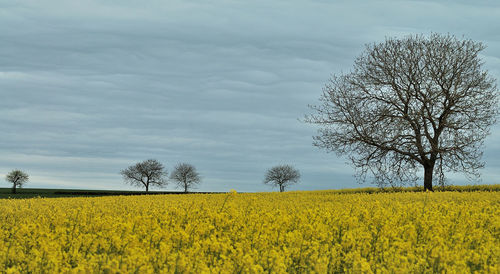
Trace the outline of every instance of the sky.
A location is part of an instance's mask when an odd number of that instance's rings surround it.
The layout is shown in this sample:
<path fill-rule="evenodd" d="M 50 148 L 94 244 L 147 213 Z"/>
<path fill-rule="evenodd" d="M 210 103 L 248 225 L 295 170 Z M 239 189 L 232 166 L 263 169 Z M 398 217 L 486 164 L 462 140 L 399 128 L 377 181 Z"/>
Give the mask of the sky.
<path fill-rule="evenodd" d="M 374 186 L 368 183 L 359 185 L 353 176 L 355 172 L 343 158 L 312 146 L 312 138 L 318 128 L 302 121 L 304 115 L 312 112 L 307 106 L 317 104 L 323 87 L 331 75 L 349 71 L 355 58 L 362 53 L 365 44 L 384 41 L 385 37 L 401 37 L 411 34 L 448 33 L 482 42 L 488 47 L 480 55 L 491 76 L 500 80 L 500 1 L 330 1 L 272 0 L 236 1 L 232 0 L 104 1 L 0 1 L 0 182 L 12 169 L 22 169 L 31 176 L 26 188 L 137 189 L 124 183 L 119 171 L 145 159 L 158 159 L 170 171 L 177 162 L 193 163 L 203 178 L 197 191 L 269 191 L 276 190 L 262 183 L 265 171 L 274 165 L 291 164 L 301 171 L 301 181 L 289 190 L 337 189 Z M 483 158 L 486 163 L 480 182 L 470 182 L 457 173 L 449 176 L 452 184 L 499 184 L 500 162 L 500 125 L 496 124 L 485 141 Z M 165 190 L 175 190 L 171 182 Z M 6 181 L 1 187 L 9 187 Z"/>

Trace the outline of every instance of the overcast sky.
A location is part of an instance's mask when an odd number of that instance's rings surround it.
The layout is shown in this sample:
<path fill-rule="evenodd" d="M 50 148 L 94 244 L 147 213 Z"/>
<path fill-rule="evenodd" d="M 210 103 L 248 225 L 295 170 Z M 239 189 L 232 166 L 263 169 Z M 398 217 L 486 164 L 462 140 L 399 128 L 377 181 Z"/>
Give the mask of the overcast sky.
<path fill-rule="evenodd" d="M 418 33 L 448 33 L 482 42 L 487 46 L 481 56 L 492 76 L 500 80 L 500 1 L 327 1 L 271 0 L 235 1 L 224 0 L 134 1 L 16 1 L 0 0 L 0 177 L 16 167 L 26 171 L 31 175 L 29 188 L 135 189 L 124 184 L 118 171 L 134 163 L 151 158 L 160 160 L 171 171 L 176 162 L 187 162 L 196 166 L 204 179 L 199 191 L 267 191 L 273 189 L 262 184 L 265 170 L 275 164 L 290 163 L 302 172 L 302 180 L 293 190 L 331 189 L 359 187 L 346 160 L 311 146 L 316 128 L 299 120 L 310 111 L 306 105 L 317 103 L 323 86 L 332 74 L 348 71 L 366 43 Z M 486 140 L 482 184 L 500 183 L 500 126 L 496 125 Z M 452 183 L 466 184 L 464 177 L 451 175 Z"/>

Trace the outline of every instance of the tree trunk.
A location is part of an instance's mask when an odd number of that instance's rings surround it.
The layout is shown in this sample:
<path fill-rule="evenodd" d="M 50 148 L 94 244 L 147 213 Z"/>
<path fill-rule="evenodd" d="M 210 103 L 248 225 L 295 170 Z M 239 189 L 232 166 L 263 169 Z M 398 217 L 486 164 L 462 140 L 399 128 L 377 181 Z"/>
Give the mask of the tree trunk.
<path fill-rule="evenodd" d="M 16 184 L 13 184 L 12 193 L 12 194 L 16 194 Z"/>
<path fill-rule="evenodd" d="M 433 170 L 434 166 L 425 166 L 424 169 L 424 190 L 426 190 L 433 191 L 432 184 L 433 174 Z"/>
<path fill-rule="evenodd" d="M 148 192 L 149 184 L 146 184 L 146 192 Z"/>
<path fill-rule="evenodd" d="M 280 189 L 280 192 L 284 192 L 284 188 L 283 185 L 279 185 Z"/>
<path fill-rule="evenodd" d="M 184 192 L 188 193 L 186 192 L 188 192 L 188 188 L 187 184 L 184 184 Z"/>

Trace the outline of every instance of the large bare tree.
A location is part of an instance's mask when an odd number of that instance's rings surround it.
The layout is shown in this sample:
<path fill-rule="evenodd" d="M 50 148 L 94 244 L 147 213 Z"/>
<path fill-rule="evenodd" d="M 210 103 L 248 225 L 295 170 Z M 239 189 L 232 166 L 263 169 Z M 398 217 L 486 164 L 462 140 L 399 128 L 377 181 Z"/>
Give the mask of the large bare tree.
<path fill-rule="evenodd" d="M 270 184 L 274 186 L 278 186 L 280 191 L 280 192 L 284 192 L 286 187 L 295 183 L 299 182 L 301 176 L 299 171 L 290 165 L 280 165 L 270 168 L 272 169 L 267 170 L 265 175 L 264 184 Z"/>
<path fill-rule="evenodd" d="M 17 170 L 13 170 L 6 175 L 6 180 L 11 183 L 12 183 L 12 193 L 16 195 L 16 190 L 19 186 L 20 189 L 29 179 L 29 175 L 23 171 L 19 170 L 15 169 Z"/>
<path fill-rule="evenodd" d="M 134 186 L 145 187 L 147 193 L 150 186 L 161 187 L 166 186 L 167 182 L 166 178 L 167 176 L 167 172 L 162 163 L 158 161 L 153 159 L 148 160 L 144 161 L 128 167 L 128 168 L 121 171 L 120 174 L 122 174 L 124 181 Z"/>
<path fill-rule="evenodd" d="M 170 178 L 172 180 L 178 185 L 176 186 L 183 188 L 184 192 L 188 192 L 188 190 L 192 188 L 201 182 L 201 178 L 195 167 L 193 165 L 186 163 L 181 163 L 176 165 L 173 172 L 171 173 Z"/>
<path fill-rule="evenodd" d="M 429 36 L 414 35 L 399 39 L 387 39 L 383 42 L 367 45 L 365 51 L 355 60 L 352 72 L 333 76 L 323 90 L 319 105 L 313 106 L 314 114 L 306 117 L 306 121 L 320 126 L 319 135 L 314 137 L 314 145 L 349 157 L 357 171 L 360 181 L 366 180 L 367 173 L 373 175 L 375 182 L 381 186 L 416 182 L 423 169 L 425 190 L 432 190 L 434 180 L 443 185 L 445 171 L 464 172 L 470 179 L 479 176 L 478 169 L 485 165 L 481 160 L 483 140 L 489 133 L 489 128 L 495 123 L 498 112 L 498 93 L 494 80 L 484 68 L 479 54 L 486 46 L 473 40 L 459 39 L 451 35 L 433 34 Z"/>

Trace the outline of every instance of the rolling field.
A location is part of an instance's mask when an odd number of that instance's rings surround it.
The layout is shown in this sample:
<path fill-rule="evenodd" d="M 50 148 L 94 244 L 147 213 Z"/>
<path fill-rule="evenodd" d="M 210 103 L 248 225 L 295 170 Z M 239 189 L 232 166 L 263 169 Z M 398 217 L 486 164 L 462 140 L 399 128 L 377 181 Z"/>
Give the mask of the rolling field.
<path fill-rule="evenodd" d="M 170 273 L 181 272 L 237 272 L 250 273 L 273 272 L 397 272 L 473 272 L 500 273 L 500 191 L 455 192 L 349 193 L 341 195 L 339 191 L 316 191 L 314 192 L 200 194 L 58 198 L 0 199 L 0 269 L 8 273 L 13 272 L 82 272 L 134 272 L 141 273 L 164 272 Z"/>

